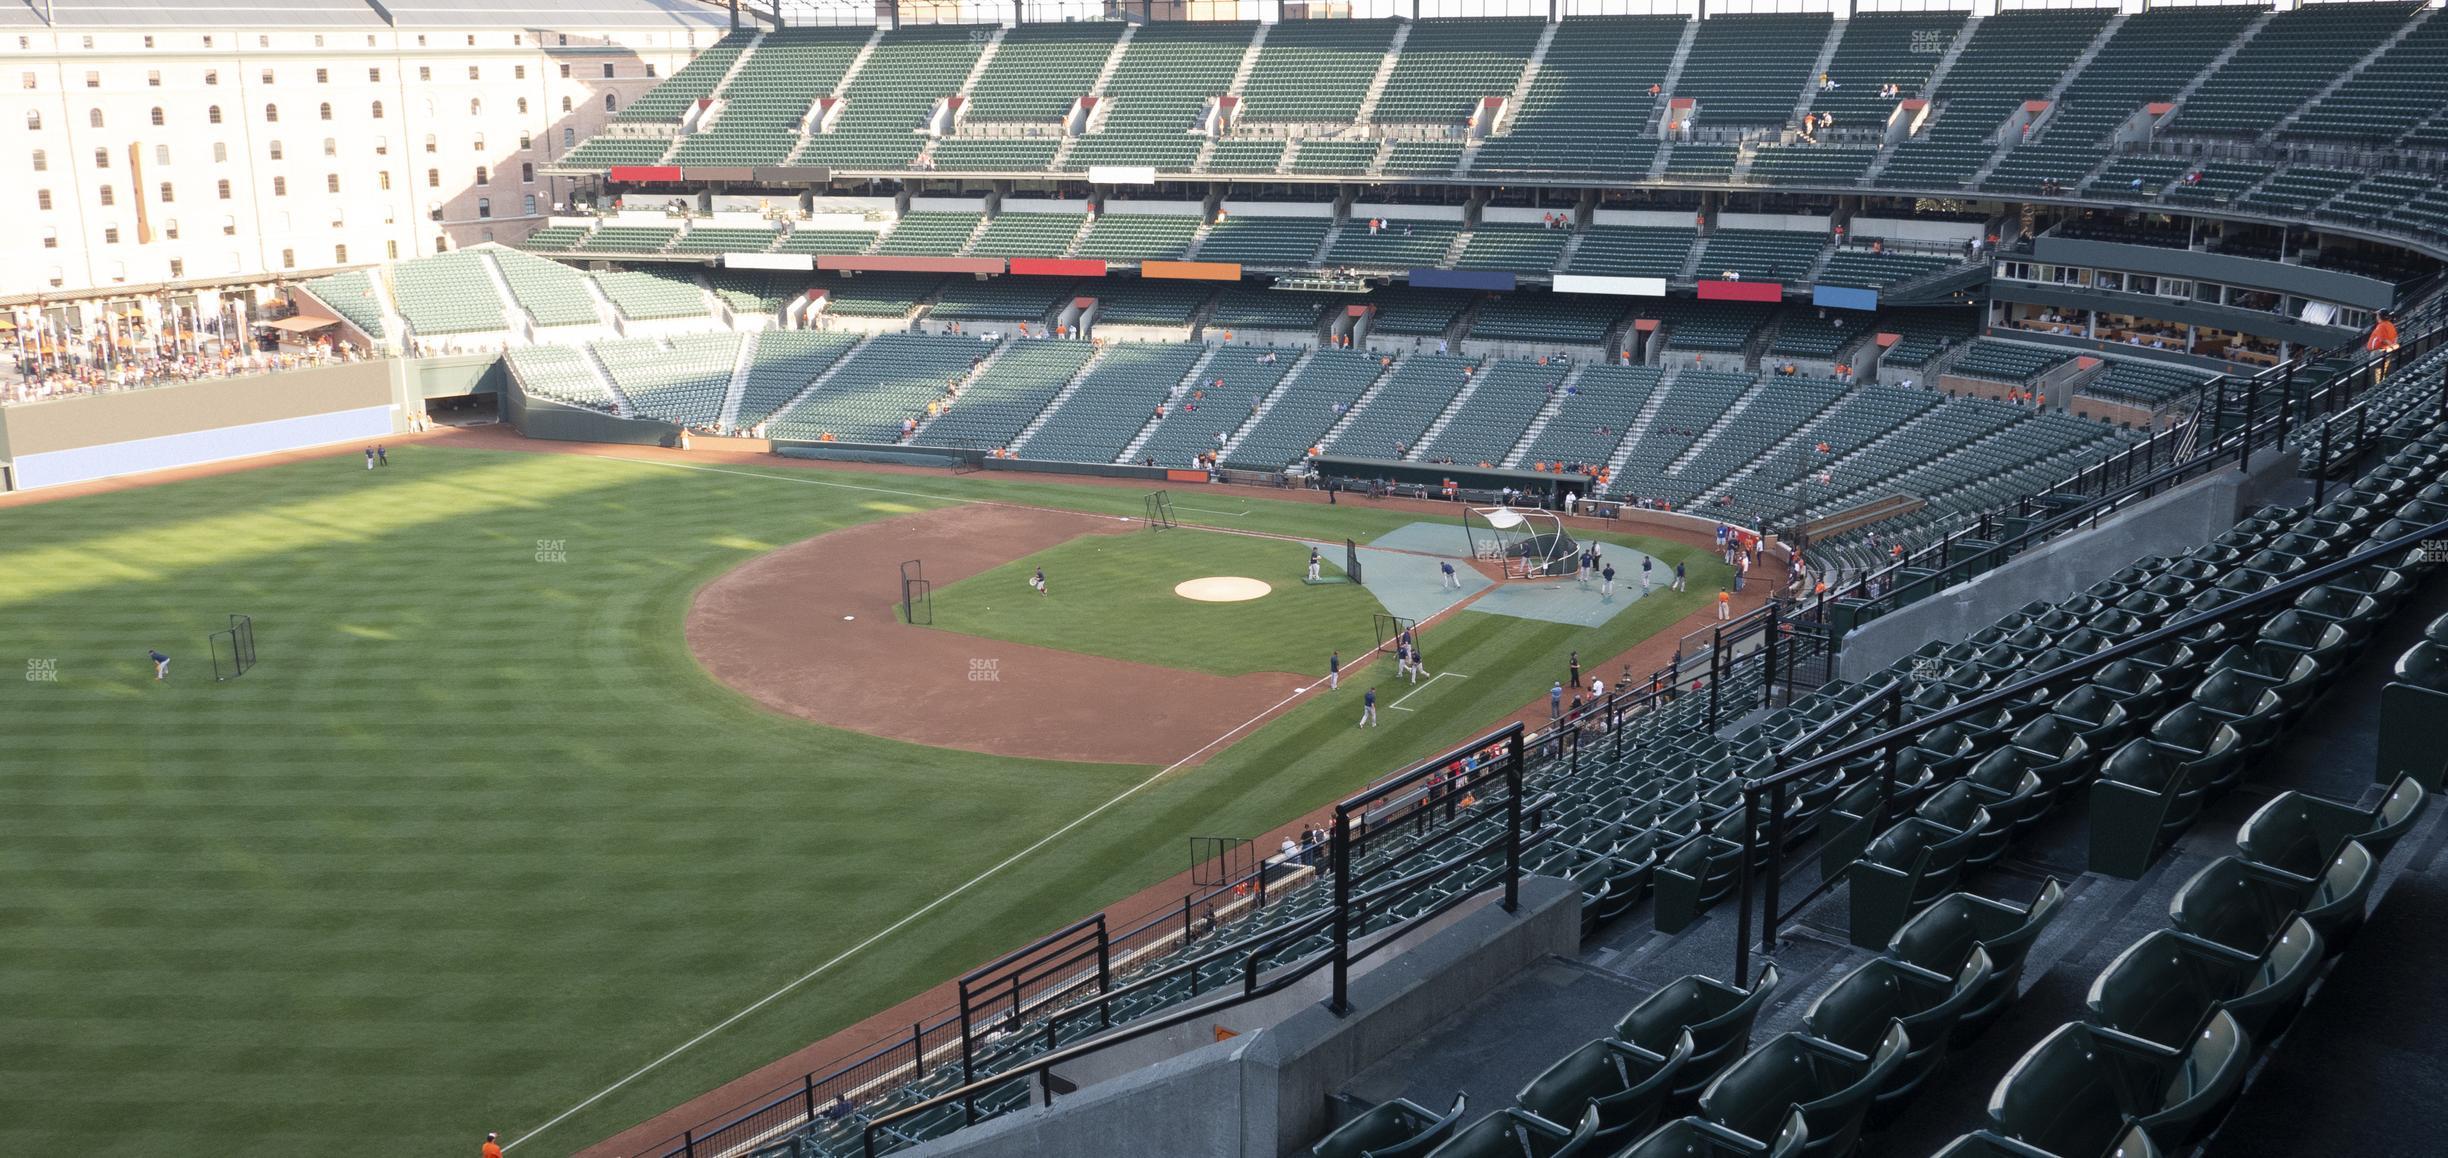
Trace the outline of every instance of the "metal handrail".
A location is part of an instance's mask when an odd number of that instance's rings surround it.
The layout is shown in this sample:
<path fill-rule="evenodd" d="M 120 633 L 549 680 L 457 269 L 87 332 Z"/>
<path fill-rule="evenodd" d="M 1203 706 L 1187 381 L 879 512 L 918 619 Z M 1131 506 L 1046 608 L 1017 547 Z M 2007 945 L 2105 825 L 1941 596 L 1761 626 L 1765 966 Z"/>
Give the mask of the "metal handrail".
<path fill-rule="evenodd" d="M 2195 612 L 2073 662 L 1991 689 L 1950 707 L 1922 715 L 1836 749 L 1743 783 L 1743 806 L 1751 819 L 1745 826 L 1745 865 L 1763 849 L 1757 821 L 1761 799 L 1773 792 L 1778 798 L 1771 816 L 1781 815 L 1785 786 L 1825 775 L 1865 756 L 1878 755 L 1892 763 L 1892 752 L 1938 727 L 1955 723 L 2083 678 L 2115 662 L 2176 641 L 2198 629 L 2292 602 L 2299 593 L 2342 575 L 2384 562 L 2426 542 L 2448 536 L 2448 520 L 2442 520 L 2377 546 L 2368 547 L 2345 558 L 2306 571 L 2212 609 Z M 1736 965 L 1746 977 L 1752 942 L 1750 932 L 1751 898 L 1747 880 L 1740 889 Z M 1762 943 L 1772 947 L 1779 914 L 1771 911 L 1763 922 Z M 1769 870 L 1773 882 L 1784 856 L 1772 840 L 1767 844 L 1779 863 Z"/>

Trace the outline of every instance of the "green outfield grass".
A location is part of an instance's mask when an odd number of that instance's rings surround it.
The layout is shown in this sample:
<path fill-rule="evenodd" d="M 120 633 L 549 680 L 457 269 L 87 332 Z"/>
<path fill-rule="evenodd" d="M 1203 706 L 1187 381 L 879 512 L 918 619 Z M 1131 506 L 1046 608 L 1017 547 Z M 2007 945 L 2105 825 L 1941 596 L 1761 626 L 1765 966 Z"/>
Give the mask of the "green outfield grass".
<path fill-rule="evenodd" d="M 1230 675 L 1311 671 L 1330 648 L 1355 656 L 1376 644 L 1371 617 L 1383 608 L 1363 587 L 1347 583 L 1305 584 L 1307 548 L 1292 542 L 1180 528 L 1163 532 L 1082 537 L 933 591 L 935 628 L 1161 666 Z M 1173 593 L 1177 583 L 1215 575 L 1259 578 L 1273 587 L 1267 596 L 1239 603 L 1198 602 Z M 1048 574 L 1048 595 L 1040 597 L 1027 584 L 1038 567 Z M 1340 578 L 1342 569 L 1329 564 L 1323 574 Z"/>
<path fill-rule="evenodd" d="M 1357 732 L 1354 682 L 1105 811 L 904 925 L 898 923 L 1148 778 L 1151 768 L 1019 761 L 880 741 L 769 714 L 707 678 L 688 656 L 677 626 L 697 587 L 760 552 L 847 525 L 973 497 L 1136 514 L 1138 492 L 1074 484 L 776 469 L 683 469 L 604 459 L 407 447 L 374 473 L 341 458 L 0 511 L 0 660 L 27 673 L 0 700 L 9 758 L 0 798 L 0 1154 L 300 1155 L 469 1153 L 488 1128 L 515 1139 L 820 965 L 839 964 L 519 1147 L 519 1156 L 567 1153 L 906 998 L 1027 939 L 1180 871 L 1190 834 L 1263 832 L 1521 706 L 1558 673 L 1565 648 L 1606 655 L 1698 606 L 1723 570 L 1697 551 L 1690 597 L 1644 601 L 1595 632 L 1464 612 L 1435 633 L 1430 654 L 1472 678 L 1437 681 L 1373 732 Z M 1334 539 L 1380 535 L 1414 516 L 1216 491 L 1198 496 L 1234 526 Z M 254 615 L 262 665 L 240 682 L 212 684 L 202 638 L 232 611 Z M 143 652 L 170 652 L 174 678 L 155 684 Z"/>

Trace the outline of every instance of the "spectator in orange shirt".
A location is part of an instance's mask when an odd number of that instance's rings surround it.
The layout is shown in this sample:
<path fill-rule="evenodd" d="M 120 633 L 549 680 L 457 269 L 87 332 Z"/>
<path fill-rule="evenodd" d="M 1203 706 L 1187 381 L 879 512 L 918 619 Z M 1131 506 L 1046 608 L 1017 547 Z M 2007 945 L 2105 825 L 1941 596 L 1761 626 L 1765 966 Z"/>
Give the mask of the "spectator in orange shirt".
<path fill-rule="evenodd" d="M 2389 374 L 2394 355 L 2400 344 L 2400 334 L 2391 311 L 2381 311 L 2365 342 L 2365 349 L 2380 355 L 2377 378 L 2385 378 Z"/>

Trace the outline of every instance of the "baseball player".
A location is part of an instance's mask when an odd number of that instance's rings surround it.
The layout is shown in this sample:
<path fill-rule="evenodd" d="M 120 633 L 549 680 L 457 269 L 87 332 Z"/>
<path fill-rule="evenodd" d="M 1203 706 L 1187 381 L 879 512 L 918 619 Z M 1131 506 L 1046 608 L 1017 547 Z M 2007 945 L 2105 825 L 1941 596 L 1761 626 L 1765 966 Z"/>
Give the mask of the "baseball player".
<path fill-rule="evenodd" d="M 1457 573 L 1450 560 L 1441 562 L 1442 579 L 1441 587 L 1459 589 L 1460 585 Z"/>
<path fill-rule="evenodd" d="M 1339 687 L 1339 677 L 1340 663 L 1339 650 L 1330 653 L 1329 668 L 1329 686 L 1332 691 Z"/>
<path fill-rule="evenodd" d="M 1316 582 L 1320 580 L 1321 574 L 1321 562 L 1319 550 L 1313 547 L 1310 553 L 1308 562 L 1307 577 L 1310 582 Z"/>
<path fill-rule="evenodd" d="M 148 650 L 148 655 L 155 668 L 157 681 L 166 680 L 169 663 L 169 657 L 157 650 Z"/>
<path fill-rule="evenodd" d="M 1610 563 L 1603 566 L 1600 573 L 1603 581 L 1602 588 L 1602 594 L 1611 597 L 1616 576 L 1616 572 Z"/>
<path fill-rule="evenodd" d="M 1366 693 L 1364 697 L 1364 711 L 1358 726 L 1365 727 L 1373 727 L 1378 726 L 1376 706 L 1377 690 L 1372 687 Z"/>
<path fill-rule="evenodd" d="M 1047 579 L 1043 568 L 1039 567 L 1035 571 L 1030 581 L 1030 586 L 1042 596 L 1047 595 Z"/>
<path fill-rule="evenodd" d="M 1653 565 L 1653 560 L 1644 554 L 1641 561 L 1641 573 L 1640 578 L 1642 594 L 1645 596 L 1650 591 Z"/>

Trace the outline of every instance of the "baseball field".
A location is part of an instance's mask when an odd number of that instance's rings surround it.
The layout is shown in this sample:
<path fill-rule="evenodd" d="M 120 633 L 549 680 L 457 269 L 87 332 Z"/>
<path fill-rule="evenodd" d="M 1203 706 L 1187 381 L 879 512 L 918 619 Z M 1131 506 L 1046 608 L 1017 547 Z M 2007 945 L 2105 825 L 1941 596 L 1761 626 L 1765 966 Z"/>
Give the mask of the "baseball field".
<path fill-rule="evenodd" d="M 1704 548 L 1602 533 L 1615 547 L 1691 567 L 1690 592 L 1629 600 L 1594 627 L 1453 606 L 1423 630 L 1440 681 L 1397 689 L 1389 660 L 1322 686 L 1326 653 L 1365 654 L 1388 587 L 1302 583 L 1308 541 L 1376 543 L 1421 520 L 1419 513 L 1203 488 L 1177 531 L 1143 532 L 1141 490 L 1084 483 L 758 466 L 707 466 L 416 445 L 369 472 L 348 456 L 0 509 L 0 630 L 12 669 L 0 701 L 0 1154 L 300 1155 L 460 1153 L 494 1129 L 521 1155 L 568 1154 L 930 988 L 985 958 L 1179 873 L 1189 835 L 1264 832 L 1541 700 L 1568 655 L 1614 657 L 1704 611 L 1726 571 Z M 259 667 L 216 683 L 204 641 L 233 612 L 254 617 Z M 933 625 L 899 623 L 894 559 L 928 561 Z M 1195 603 L 1173 593 L 1180 581 L 1254 577 L 1272 589 L 1247 603 Z M 1354 727 L 1362 681 L 1413 697 L 1368 732 Z M 148 649 L 172 656 L 169 679 L 155 681 Z"/>

